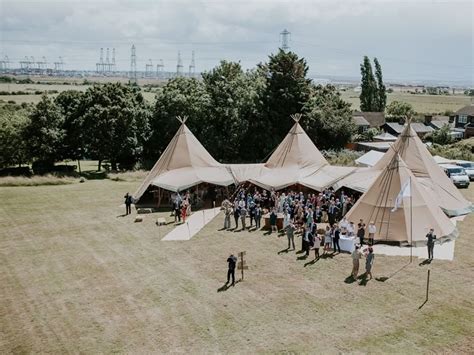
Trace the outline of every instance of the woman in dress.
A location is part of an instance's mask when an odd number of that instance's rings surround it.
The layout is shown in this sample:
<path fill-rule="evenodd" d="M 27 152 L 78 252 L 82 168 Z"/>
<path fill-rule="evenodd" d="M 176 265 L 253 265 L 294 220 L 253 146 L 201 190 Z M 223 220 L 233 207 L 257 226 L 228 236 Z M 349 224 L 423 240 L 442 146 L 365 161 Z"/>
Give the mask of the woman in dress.
<path fill-rule="evenodd" d="M 328 226 L 327 225 L 324 239 L 324 253 L 322 254 L 326 254 L 331 248 L 332 241 L 332 237 L 331 228 Z"/>
<path fill-rule="evenodd" d="M 370 276 L 369 280 L 370 279 L 372 279 L 372 276 L 371 269 L 373 265 L 374 261 L 374 257 L 373 248 L 371 247 L 368 248 L 368 253 L 366 256 L 366 276 Z"/>

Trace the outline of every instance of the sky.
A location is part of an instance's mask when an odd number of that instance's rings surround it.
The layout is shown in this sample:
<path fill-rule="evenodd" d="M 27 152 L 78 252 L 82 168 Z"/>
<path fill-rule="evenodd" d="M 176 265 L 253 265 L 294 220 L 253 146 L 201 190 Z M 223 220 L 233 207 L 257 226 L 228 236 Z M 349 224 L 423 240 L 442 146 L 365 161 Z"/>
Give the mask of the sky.
<path fill-rule="evenodd" d="M 176 71 L 178 50 L 181 54 L 185 71 L 190 64 L 191 52 L 195 51 L 196 71 L 210 70 L 222 60 L 239 61 L 246 70 L 267 59 L 269 54 L 276 52 L 281 44 L 280 33 L 284 28 L 290 31 L 290 49 L 307 60 L 311 77 L 329 76 L 359 78 L 361 61 L 364 55 L 378 58 L 382 66 L 385 79 L 400 82 L 428 81 L 458 83 L 474 86 L 474 1 L 377 0 L 285 0 L 186 0 L 46 0 L 40 1 L 0 0 L 0 59 L 7 55 L 11 62 L 10 67 L 19 67 L 18 61 L 31 56 L 37 60 L 45 56 L 51 68 L 60 55 L 65 63 L 65 69 L 79 69 L 94 70 L 100 55 L 100 48 L 115 48 L 117 69 L 130 70 L 130 45 L 136 44 L 137 69 L 143 71 L 150 58 L 155 66 L 162 59 L 167 71 Z"/>

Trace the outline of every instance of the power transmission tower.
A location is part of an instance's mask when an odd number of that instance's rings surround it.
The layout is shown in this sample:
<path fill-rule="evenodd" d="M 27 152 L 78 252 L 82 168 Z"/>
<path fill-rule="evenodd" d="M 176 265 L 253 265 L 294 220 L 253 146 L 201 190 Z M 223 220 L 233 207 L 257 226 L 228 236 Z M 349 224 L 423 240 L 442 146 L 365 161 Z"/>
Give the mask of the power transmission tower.
<path fill-rule="evenodd" d="M 160 78 L 161 77 L 164 70 L 164 66 L 163 59 L 160 59 L 159 62 L 156 67 L 157 72 L 156 73 L 158 78 Z"/>
<path fill-rule="evenodd" d="M 0 61 L 0 70 L 5 71 L 9 69 L 9 58 L 6 54 L 4 58 L 4 59 Z"/>
<path fill-rule="evenodd" d="M 98 63 L 96 63 L 96 72 L 99 73 L 103 73 L 104 69 L 104 52 L 103 48 L 100 48 L 100 59 Z"/>
<path fill-rule="evenodd" d="M 280 33 L 281 45 L 281 49 L 285 51 L 289 51 L 290 47 L 289 48 L 289 44 L 291 33 L 286 29 L 285 29 Z"/>
<path fill-rule="evenodd" d="M 136 50 L 135 45 L 132 45 L 131 50 L 131 63 L 130 78 L 130 82 L 136 84 L 137 82 L 136 62 Z"/>
<path fill-rule="evenodd" d="M 183 71 L 183 65 L 180 51 L 178 51 L 177 67 L 176 76 L 181 76 Z"/>
<path fill-rule="evenodd" d="M 112 61 L 111 65 L 112 67 L 112 71 L 114 72 L 116 71 L 116 67 L 115 52 L 115 48 L 113 48 L 112 51 Z"/>
<path fill-rule="evenodd" d="M 60 55 L 59 60 L 60 61 L 54 62 L 54 70 L 59 72 L 60 71 L 61 71 L 65 68 L 63 67 L 64 63 L 62 58 Z"/>
<path fill-rule="evenodd" d="M 153 75 L 153 66 L 152 59 L 149 59 L 149 63 L 146 64 L 145 69 L 145 76 L 148 77 L 152 77 Z"/>
<path fill-rule="evenodd" d="M 195 73 L 195 53 L 193 49 L 192 53 L 191 62 L 189 66 L 189 75 L 190 77 L 194 77 Z"/>
<path fill-rule="evenodd" d="M 106 53 L 105 70 L 103 71 L 108 72 L 110 72 L 111 65 L 110 61 L 110 57 L 109 55 L 110 53 L 109 48 L 106 48 Z"/>

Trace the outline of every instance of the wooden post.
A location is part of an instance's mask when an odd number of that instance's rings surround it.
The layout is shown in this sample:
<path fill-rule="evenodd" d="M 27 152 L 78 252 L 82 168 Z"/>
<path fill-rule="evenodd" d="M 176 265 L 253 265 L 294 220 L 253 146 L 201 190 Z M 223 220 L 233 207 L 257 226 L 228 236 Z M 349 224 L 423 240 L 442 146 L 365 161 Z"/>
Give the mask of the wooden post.
<path fill-rule="evenodd" d="M 238 264 L 238 269 L 241 269 L 242 282 L 244 279 L 244 269 L 248 269 L 248 267 L 245 263 L 244 259 L 244 255 L 246 255 L 246 251 L 243 251 L 239 253 L 238 254 L 241 260 Z"/>
<path fill-rule="evenodd" d="M 430 269 L 428 269 L 427 273 L 427 277 L 426 294 L 426 298 L 425 302 L 428 301 L 429 295 L 429 290 L 430 274 Z"/>

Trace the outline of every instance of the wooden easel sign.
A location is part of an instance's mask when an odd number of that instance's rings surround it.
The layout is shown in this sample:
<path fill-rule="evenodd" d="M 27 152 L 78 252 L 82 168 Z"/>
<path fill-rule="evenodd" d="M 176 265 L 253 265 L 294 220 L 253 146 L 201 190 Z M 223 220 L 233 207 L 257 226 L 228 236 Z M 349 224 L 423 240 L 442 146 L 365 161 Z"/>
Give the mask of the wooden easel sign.
<path fill-rule="evenodd" d="M 245 260 L 244 259 L 244 255 L 246 255 L 246 251 L 241 251 L 243 252 L 239 252 L 238 254 L 240 258 L 240 261 L 239 261 L 237 266 L 238 270 L 241 270 L 241 274 L 242 278 L 241 278 L 243 281 L 244 277 L 244 270 L 248 270 L 248 267 Z"/>

